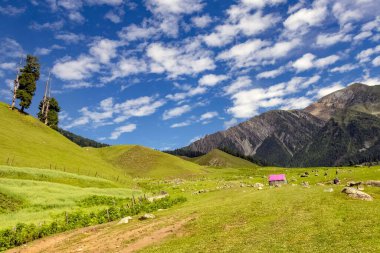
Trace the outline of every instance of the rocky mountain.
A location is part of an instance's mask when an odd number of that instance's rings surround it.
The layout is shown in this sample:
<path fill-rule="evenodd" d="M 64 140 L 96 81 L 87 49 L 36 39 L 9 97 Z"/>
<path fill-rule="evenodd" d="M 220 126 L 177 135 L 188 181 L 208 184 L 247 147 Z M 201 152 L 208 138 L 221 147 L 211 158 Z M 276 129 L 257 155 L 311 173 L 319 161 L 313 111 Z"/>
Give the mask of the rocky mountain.
<path fill-rule="evenodd" d="M 262 164 L 285 166 L 297 166 L 338 165 L 351 163 L 355 161 L 370 159 L 374 151 L 380 151 L 377 147 L 379 128 L 378 122 L 380 113 L 380 86 L 369 86 L 362 84 L 354 84 L 346 88 L 327 95 L 303 110 L 276 110 L 263 113 L 227 130 L 208 135 L 186 147 L 171 152 L 178 155 L 191 156 L 205 154 L 216 148 L 237 156 L 244 157 Z M 371 138 L 376 141 L 368 142 Z"/>
<path fill-rule="evenodd" d="M 327 121 L 337 113 L 337 111 L 350 109 L 363 112 L 374 115 L 380 117 L 380 85 L 374 86 L 369 86 L 359 83 L 355 83 L 346 88 L 332 93 L 322 98 L 317 102 L 312 104 L 303 110 L 309 113 L 326 121 Z"/>
<path fill-rule="evenodd" d="M 182 149 L 175 151 L 180 155 L 187 155 L 198 152 L 205 154 L 216 148 L 220 149 L 234 155 L 241 155 L 247 157 L 254 157 L 254 160 L 264 163 L 269 162 L 280 165 L 285 161 L 288 162 L 297 151 L 311 141 L 314 133 L 324 126 L 324 121 L 306 112 L 299 110 L 288 111 L 276 110 L 264 113 L 225 131 L 218 132 L 207 136 L 197 141 Z"/>

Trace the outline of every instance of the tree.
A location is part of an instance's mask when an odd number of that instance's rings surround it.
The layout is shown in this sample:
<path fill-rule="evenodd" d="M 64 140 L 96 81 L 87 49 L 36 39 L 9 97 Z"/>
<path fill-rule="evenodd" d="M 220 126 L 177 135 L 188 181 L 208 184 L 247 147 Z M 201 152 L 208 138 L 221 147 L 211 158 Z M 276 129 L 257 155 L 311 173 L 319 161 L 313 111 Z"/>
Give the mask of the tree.
<path fill-rule="evenodd" d="M 21 73 L 18 80 L 19 82 L 19 86 L 17 90 L 16 97 L 18 99 L 20 99 L 21 112 L 24 112 L 24 108 L 29 108 L 32 102 L 32 100 L 36 90 L 36 81 L 38 81 L 40 76 L 40 65 L 38 61 L 38 58 L 31 55 L 27 55 L 26 64 L 22 70 L 21 68 Z"/>
<path fill-rule="evenodd" d="M 60 107 L 57 100 L 54 98 L 47 98 L 47 106 L 44 111 L 42 111 L 44 104 L 44 100 L 41 101 L 39 107 L 40 110 L 38 114 L 38 117 L 40 120 L 42 122 L 54 129 L 58 129 L 59 117 Z"/>

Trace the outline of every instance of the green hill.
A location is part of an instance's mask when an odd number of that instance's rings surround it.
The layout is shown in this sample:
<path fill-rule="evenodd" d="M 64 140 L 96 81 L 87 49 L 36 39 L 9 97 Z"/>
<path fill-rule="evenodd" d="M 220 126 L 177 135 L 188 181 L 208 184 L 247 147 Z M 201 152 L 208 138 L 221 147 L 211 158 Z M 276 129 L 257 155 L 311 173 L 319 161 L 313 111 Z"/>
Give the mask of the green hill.
<path fill-rule="evenodd" d="M 102 158 L 107 162 L 133 176 L 146 177 L 164 177 L 166 176 L 173 177 L 183 176 L 201 173 L 201 166 L 174 156 L 144 147 L 135 145 L 124 145 L 122 146 L 114 146 L 101 148 L 97 149 L 93 148 L 87 148 L 90 152 Z"/>
<path fill-rule="evenodd" d="M 17 111 L 11 111 L 6 104 L 0 102 L 0 117 L 2 120 L 0 127 L 0 165 L 6 165 L 22 167 L 31 167 L 57 170 L 90 176 L 101 177 L 121 182 L 125 182 L 130 181 L 130 175 L 135 176 L 177 176 L 191 174 L 200 172 L 200 166 L 184 161 L 180 158 L 157 151 L 142 147 L 136 146 L 128 146 L 106 147 L 101 149 L 87 148 L 83 148 L 72 142 L 56 131 L 46 126 L 32 116 L 22 114 Z"/>
<path fill-rule="evenodd" d="M 189 158 L 189 160 L 195 163 L 200 165 L 216 167 L 243 168 L 248 168 L 257 167 L 257 165 L 241 158 L 237 157 L 234 156 L 217 149 L 214 149 L 205 155 L 198 157 L 193 158 Z"/>

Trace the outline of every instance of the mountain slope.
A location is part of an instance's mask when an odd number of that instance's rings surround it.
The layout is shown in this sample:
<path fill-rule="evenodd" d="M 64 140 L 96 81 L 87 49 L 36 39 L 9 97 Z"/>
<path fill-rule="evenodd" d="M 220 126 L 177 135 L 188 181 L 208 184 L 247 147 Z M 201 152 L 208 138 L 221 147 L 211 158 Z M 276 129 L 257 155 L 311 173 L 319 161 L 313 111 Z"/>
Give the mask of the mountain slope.
<path fill-rule="evenodd" d="M 241 158 L 234 156 L 217 149 L 214 149 L 205 155 L 199 157 L 191 158 L 189 160 L 200 165 L 216 167 L 235 168 L 248 168 L 257 167 L 257 165 Z"/>
<path fill-rule="evenodd" d="M 323 126 L 324 122 L 310 114 L 299 110 L 287 111 L 276 110 L 264 113 L 225 131 L 219 132 L 205 137 L 197 141 L 182 149 L 174 151 L 180 155 L 186 155 L 193 152 L 200 152 L 205 154 L 216 148 L 227 151 L 229 153 L 252 157 L 256 160 L 265 162 L 267 159 L 268 152 L 273 154 L 273 159 L 269 162 L 280 165 L 290 160 L 294 153 L 311 141 L 313 134 Z M 271 143 L 276 143 L 276 149 L 273 151 Z"/>
<path fill-rule="evenodd" d="M 197 174 L 201 172 L 201 167 L 198 165 L 175 156 L 140 146 L 133 145 L 124 146 L 113 146 L 101 148 L 87 148 L 91 153 L 101 158 L 105 161 L 133 176 L 146 177 L 173 177 Z"/>
<path fill-rule="evenodd" d="M 56 131 L 46 126 L 34 117 L 10 110 L 6 104 L 0 102 L 0 116 L 1 120 L 0 129 L 0 165 L 6 165 L 41 168 L 59 170 L 85 175 L 100 177 L 113 180 L 118 179 L 118 182 L 130 181 L 130 175 L 137 176 L 164 176 L 188 174 L 200 172 L 200 166 L 190 162 L 187 162 L 179 158 L 143 147 L 131 146 L 124 146 L 103 148 L 98 152 L 91 148 L 82 148 L 77 145 Z M 110 156 L 106 160 L 104 156 Z"/>
<path fill-rule="evenodd" d="M 330 119 L 324 127 L 320 131 L 316 133 L 313 141 L 295 155 L 291 163 L 296 166 L 336 166 L 356 164 L 368 161 L 380 161 L 380 118 L 367 113 L 351 110 L 340 112 Z"/>
<path fill-rule="evenodd" d="M 315 116 L 327 121 L 341 110 L 345 110 L 349 109 L 363 112 L 374 115 L 380 117 L 380 85 L 374 86 L 369 86 L 362 84 L 357 83 L 353 84 L 346 88 L 332 93 L 328 95 L 323 97 L 317 102 L 312 104 L 303 110 L 310 113 Z"/>
<path fill-rule="evenodd" d="M 0 129 L 0 164 L 6 165 L 52 169 L 60 170 L 80 174 L 94 176 L 95 174 L 99 177 L 110 178 L 115 178 L 123 174 L 122 171 L 101 159 L 91 154 L 84 149 L 75 144 L 54 130 L 46 126 L 34 117 L 10 110 L 6 104 L 0 102 L 0 116 L 1 120 Z"/>

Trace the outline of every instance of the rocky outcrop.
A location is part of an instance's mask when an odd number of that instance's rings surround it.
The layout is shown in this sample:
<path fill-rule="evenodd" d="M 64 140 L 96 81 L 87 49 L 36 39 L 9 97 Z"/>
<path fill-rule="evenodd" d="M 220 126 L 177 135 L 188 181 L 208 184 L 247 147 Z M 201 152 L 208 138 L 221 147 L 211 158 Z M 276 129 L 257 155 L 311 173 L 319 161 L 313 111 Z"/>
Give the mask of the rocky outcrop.
<path fill-rule="evenodd" d="M 343 193 L 347 194 L 347 196 L 354 199 L 358 199 L 368 201 L 373 201 L 373 197 L 366 193 L 351 187 L 346 187 L 342 190 L 342 194 Z"/>

